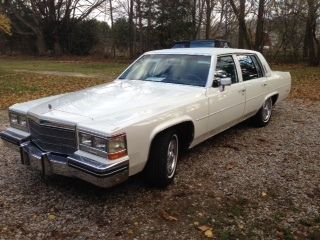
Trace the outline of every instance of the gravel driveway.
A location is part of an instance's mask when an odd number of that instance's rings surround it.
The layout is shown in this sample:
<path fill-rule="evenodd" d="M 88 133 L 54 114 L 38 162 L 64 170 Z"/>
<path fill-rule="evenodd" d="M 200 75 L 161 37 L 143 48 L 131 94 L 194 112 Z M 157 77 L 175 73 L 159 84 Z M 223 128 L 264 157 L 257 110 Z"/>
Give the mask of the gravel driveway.
<path fill-rule="evenodd" d="M 306 103 L 298 101 L 285 101 L 276 106 L 271 124 L 264 128 L 256 129 L 245 123 L 239 125 L 201 144 L 187 153 L 181 160 L 178 166 L 178 173 L 174 184 L 165 190 L 148 188 L 138 176 L 133 177 L 123 184 L 108 190 L 96 188 L 79 180 L 54 176 L 43 180 L 39 174 L 20 165 L 19 155 L 6 148 L 0 142 L 0 239 L 154 239 L 205 239 L 204 231 L 198 230 L 211 228 L 215 239 L 320 239 L 320 102 Z M 0 116 L 0 130 L 7 125 L 6 111 L 1 111 Z"/>

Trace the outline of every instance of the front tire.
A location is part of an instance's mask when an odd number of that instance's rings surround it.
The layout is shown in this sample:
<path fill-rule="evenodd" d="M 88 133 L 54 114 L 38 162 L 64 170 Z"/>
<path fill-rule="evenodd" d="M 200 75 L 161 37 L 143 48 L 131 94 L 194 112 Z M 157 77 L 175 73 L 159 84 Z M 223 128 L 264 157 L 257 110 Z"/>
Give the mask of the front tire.
<path fill-rule="evenodd" d="M 270 121 L 272 114 L 272 112 L 273 102 L 271 98 L 268 98 L 263 104 L 263 105 L 258 112 L 252 119 L 252 123 L 257 127 L 263 127 L 267 125 Z"/>
<path fill-rule="evenodd" d="M 175 176 L 179 151 L 179 138 L 177 133 L 173 130 L 169 130 L 159 134 L 154 140 L 151 147 L 148 161 L 146 167 L 144 171 L 147 182 L 152 186 L 157 187 L 165 187 L 169 185 L 173 180 Z"/>

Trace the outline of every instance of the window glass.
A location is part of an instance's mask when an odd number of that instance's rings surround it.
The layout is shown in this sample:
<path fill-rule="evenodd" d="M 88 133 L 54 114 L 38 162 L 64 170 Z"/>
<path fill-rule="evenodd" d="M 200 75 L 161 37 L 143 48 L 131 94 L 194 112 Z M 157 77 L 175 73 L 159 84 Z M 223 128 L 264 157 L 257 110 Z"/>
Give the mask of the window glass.
<path fill-rule="evenodd" d="M 243 80 L 245 81 L 262 77 L 263 75 L 262 70 L 258 62 L 258 61 L 254 55 L 237 55 L 241 68 Z"/>
<path fill-rule="evenodd" d="M 232 56 L 222 56 L 217 58 L 217 62 L 215 74 L 215 80 L 218 80 L 222 78 L 231 78 L 233 84 L 238 82 L 236 67 Z"/>
<path fill-rule="evenodd" d="M 141 58 L 121 75 L 118 79 L 138 80 L 158 82 L 189 85 L 198 86 L 205 86 L 207 81 L 209 71 L 211 63 L 211 56 L 199 55 L 170 54 L 169 54 L 149 54 L 145 55 Z"/>
<path fill-rule="evenodd" d="M 263 71 L 261 67 L 261 65 L 258 59 L 257 60 L 257 56 L 253 55 L 249 56 L 251 57 L 256 67 L 258 74 L 259 77 L 263 77 L 264 76 Z"/>
<path fill-rule="evenodd" d="M 215 45 L 214 41 L 193 41 L 190 43 L 190 47 L 193 48 L 202 48 L 211 47 L 215 47 Z"/>

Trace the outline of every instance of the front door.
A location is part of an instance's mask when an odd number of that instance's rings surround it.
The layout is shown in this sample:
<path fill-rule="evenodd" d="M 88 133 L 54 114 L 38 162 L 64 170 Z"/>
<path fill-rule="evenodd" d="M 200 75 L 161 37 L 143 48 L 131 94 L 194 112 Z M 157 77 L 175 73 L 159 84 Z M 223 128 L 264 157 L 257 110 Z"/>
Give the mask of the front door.
<path fill-rule="evenodd" d="M 223 56 L 218 56 L 217 58 L 216 69 L 214 78 L 219 81 L 219 79 L 224 78 L 231 78 L 232 82 L 231 86 L 227 86 L 223 89 L 220 87 L 213 87 L 209 88 L 207 93 L 209 100 L 209 116 L 208 127 L 210 132 L 219 132 L 230 126 L 234 125 L 236 123 L 243 117 L 245 105 L 246 90 L 243 84 L 239 79 L 233 55 L 225 55 Z"/>

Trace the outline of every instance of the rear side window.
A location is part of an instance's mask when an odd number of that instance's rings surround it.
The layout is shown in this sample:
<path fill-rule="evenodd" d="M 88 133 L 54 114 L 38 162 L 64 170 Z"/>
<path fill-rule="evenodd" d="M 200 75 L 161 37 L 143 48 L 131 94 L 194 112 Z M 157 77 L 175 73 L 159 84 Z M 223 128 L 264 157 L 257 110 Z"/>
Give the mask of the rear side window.
<path fill-rule="evenodd" d="M 241 68 L 243 80 L 246 81 L 263 77 L 263 72 L 260 64 L 256 56 L 254 55 L 237 55 Z"/>

